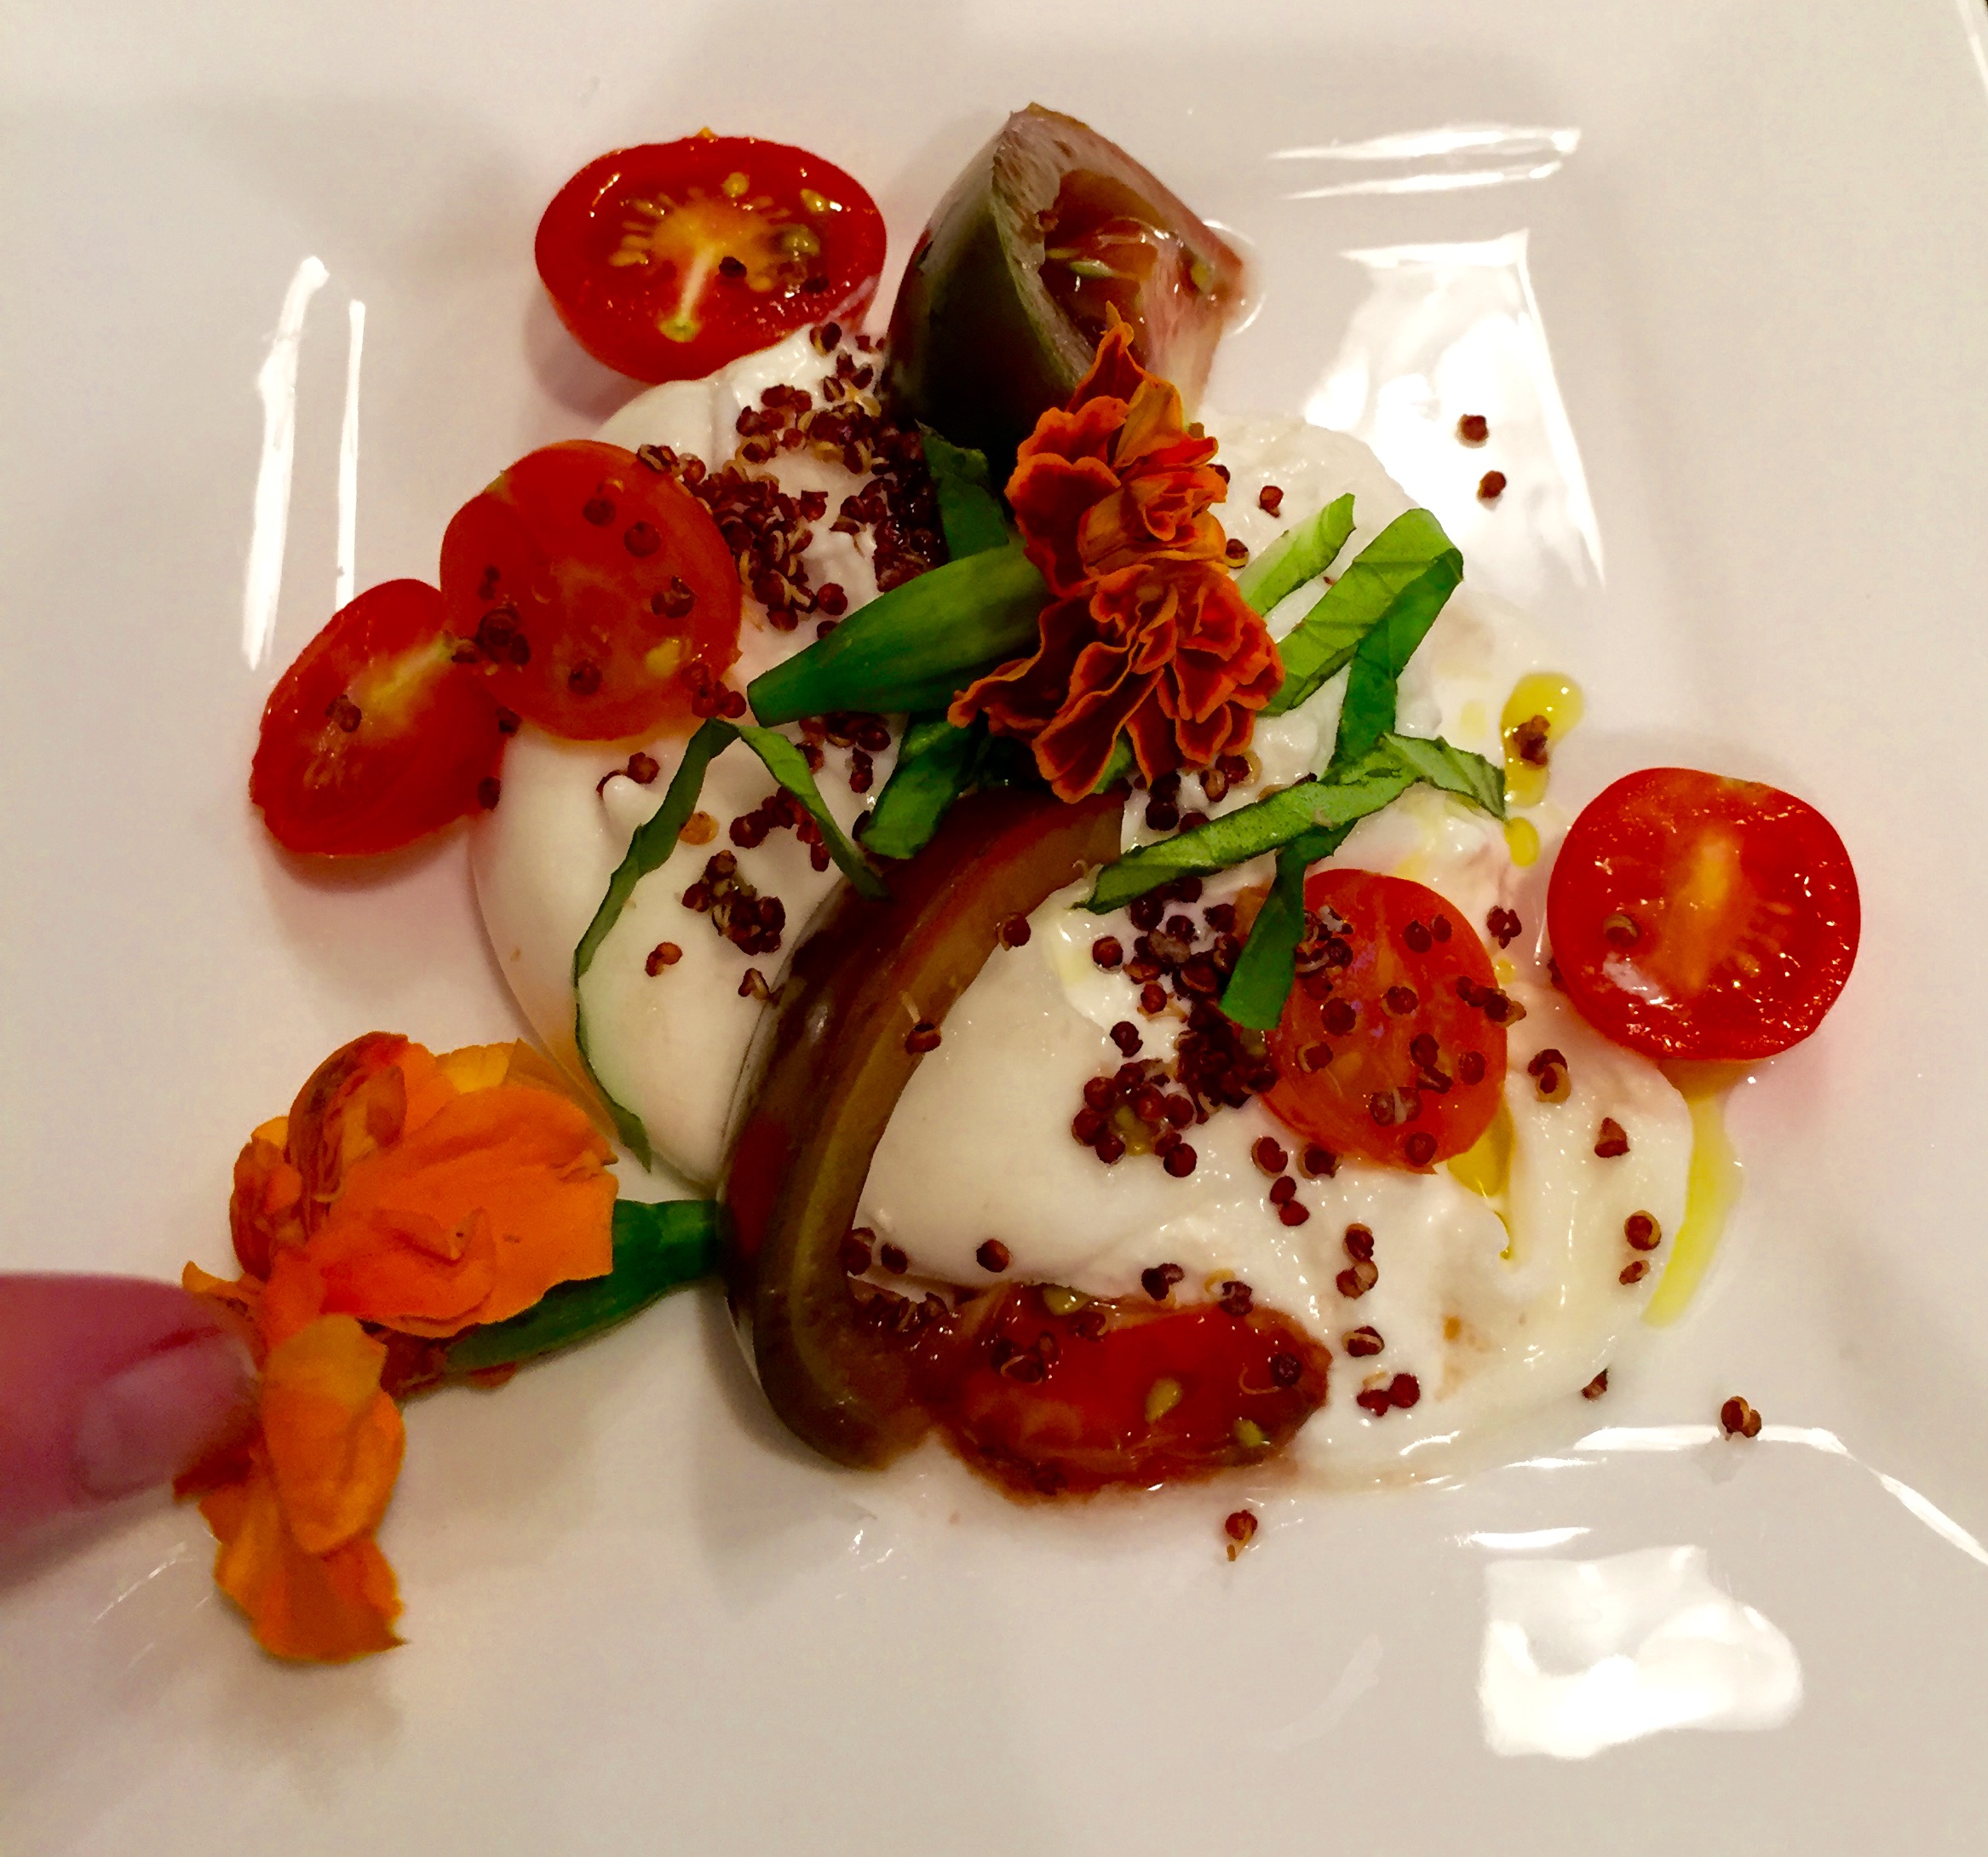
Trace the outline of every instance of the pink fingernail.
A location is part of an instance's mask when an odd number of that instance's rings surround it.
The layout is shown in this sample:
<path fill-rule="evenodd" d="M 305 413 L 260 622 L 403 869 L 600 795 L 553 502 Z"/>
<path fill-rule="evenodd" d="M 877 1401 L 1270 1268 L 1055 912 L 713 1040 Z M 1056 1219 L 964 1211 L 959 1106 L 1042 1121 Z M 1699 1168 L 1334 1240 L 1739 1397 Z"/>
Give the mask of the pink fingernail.
<path fill-rule="evenodd" d="M 246 1351 L 234 1338 L 218 1333 L 146 1357 L 106 1382 L 91 1394 L 81 1411 L 76 1433 L 74 1476 L 79 1491 L 101 1501 L 119 1498 L 167 1480 L 224 1443 L 244 1426 L 250 1407 L 254 1371 Z"/>

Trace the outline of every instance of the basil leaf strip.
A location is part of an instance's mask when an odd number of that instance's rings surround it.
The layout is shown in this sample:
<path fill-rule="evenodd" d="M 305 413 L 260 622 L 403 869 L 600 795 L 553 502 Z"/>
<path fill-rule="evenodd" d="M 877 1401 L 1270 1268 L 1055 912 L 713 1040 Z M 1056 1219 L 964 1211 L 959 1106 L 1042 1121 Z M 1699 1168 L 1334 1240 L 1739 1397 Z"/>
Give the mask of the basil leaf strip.
<path fill-rule="evenodd" d="M 1275 881 L 1259 911 L 1220 1004 L 1224 1015 L 1238 1025 L 1266 1032 L 1277 1026 L 1295 978 L 1295 951 L 1303 934 L 1305 882 L 1310 865 L 1336 852 L 1352 830 L 1349 825 L 1331 831 L 1307 831 L 1278 850 Z"/>
<path fill-rule="evenodd" d="M 1506 816 L 1505 780 L 1502 768 L 1479 755 L 1455 747 L 1440 738 L 1418 738 L 1390 733 L 1381 737 L 1380 746 L 1415 774 L 1420 781 L 1464 800 L 1501 820 Z"/>
<path fill-rule="evenodd" d="M 896 766 L 862 829 L 863 847 L 872 854 L 899 860 L 911 857 L 928 842 L 973 775 L 985 735 L 985 725 L 978 721 L 968 729 L 956 727 L 939 712 L 912 719 L 900 743 Z"/>
<path fill-rule="evenodd" d="M 555 1285 L 535 1306 L 507 1320 L 471 1329 L 449 1345 L 445 1369 L 452 1376 L 514 1365 L 590 1338 L 627 1319 L 669 1290 L 715 1273 L 721 1255 L 724 1213 L 714 1201 L 697 1199 L 650 1204 L 618 1199 L 612 1209 L 612 1269 L 607 1276 Z"/>
<path fill-rule="evenodd" d="M 1351 763 L 1365 755 L 1396 724 L 1398 679 L 1463 575 L 1462 558 L 1430 513 L 1416 509 L 1397 519 L 1361 553 L 1327 597 L 1345 594 L 1372 607 L 1376 617 L 1352 653 L 1347 685 L 1340 715 L 1334 762 Z"/>
<path fill-rule="evenodd" d="M 1358 759 L 1394 721 L 1393 684 L 1463 574 L 1462 558 L 1428 511 L 1416 509 L 1396 519 L 1375 538 L 1278 646 L 1285 681 L 1264 709 L 1267 715 L 1282 714 L 1306 700 L 1349 661 L 1354 665 L 1342 710 L 1337 759 Z"/>
<path fill-rule="evenodd" d="M 1308 779 L 1191 830 L 1135 849 L 1099 872 L 1091 896 L 1080 906 L 1099 913 L 1113 910 L 1163 883 L 1186 875 L 1204 875 L 1231 867 L 1282 847 L 1311 829 L 1336 830 L 1382 808 L 1415 783 L 1415 777 L 1384 752 L 1377 752 L 1365 762 L 1328 780 Z"/>
<path fill-rule="evenodd" d="M 979 671 L 1033 651 L 1040 641 L 1037 618 L 1048 599 L 1047 587 L 1017 541 L 935 567 L 877 597 L 811 647 L 756 679 L 747 692 L 754 713 L 762 723 L 776 724 L 845 709 L 891 714 L 943 709 Z"/>
<path fill-rule="evenodd" d="M 1116 740 L 1106 767 L 1091 792 L 1101 794 L 1127 778 L 1131 773 L 1136 756 L 1129 736 L 1121 734 Z"/>
<path fill-rule="evenodd" d="M 832 858 L 860 892 L 873 898 L 888 894 L 881 880 L 829 813 L 799 748 L 773 730 L 711 718 L 692 735 L 658 812 L 633 835 L 627 853 L 610 879 L 606 893 L 574 952 L 572 976 L 576 992 L 575 1042 L 589 1077 L 600 1092 L 623 1141 L 646 1167 L 652 1153 L 641 1119 L 606 1091 L 591 1062 L 583 1006 L 577 998 L 579 985 L 641 879 L 662 865 L 674 851 L 684 825 L 695 808 L 710 764 L 734 741 L 742 740 L 755 751 L 777 780 L 802 802 L 818 826 Z"/>
<path fill-rule="evenodd" d="M 1354 526 L 1353 494 L 1346 493 L 1287 532 L 1237 576 L 1236 589 L 1258 615 L 1267 615 L 1295 589 L 1328 569 L 1342 550 Z"/>
<path fill-rule="evenodd" d="M 1361 760 L 1321 779 L 1307 780 L 1185 832 L 1135 849 L 1100 871 L 1091 895 L 1080 907 L 1105 913 L 1177 877 L 1213 873 L 1285 846 L 1308 831 L 1335 831 L 1382 808 L 1416 783 L 1433 785 L 1502 818 L 1504 811 L 1502 773 L 1483 757 L 1442 742 L 1388 733 Z"/>
<path fill-rule="evenodd" d="M 929 426 L 920 425 L 924 457 L 934 483 L 949 555 L 955 561 L 1006 545 L 1010 538 L 1000 501 L 991 488 L 985 452 L 956 446 Z"/>

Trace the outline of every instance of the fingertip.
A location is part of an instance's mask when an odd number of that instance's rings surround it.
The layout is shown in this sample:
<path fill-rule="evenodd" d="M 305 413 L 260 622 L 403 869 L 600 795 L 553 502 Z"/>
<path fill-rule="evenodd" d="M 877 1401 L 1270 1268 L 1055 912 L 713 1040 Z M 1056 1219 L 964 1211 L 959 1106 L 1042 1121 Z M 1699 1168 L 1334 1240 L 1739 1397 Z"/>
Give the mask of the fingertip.
<path fill-rule="evenodd" d="M 207 1304 L 174 1285 L 127 1277 L 0 1276 L 0 1544 L 24 1537 L 56 1516 L 95 1508 L 169 1478 L 229 1441 L 252 1413 L 253 1371 L 245 1349 Z"/>

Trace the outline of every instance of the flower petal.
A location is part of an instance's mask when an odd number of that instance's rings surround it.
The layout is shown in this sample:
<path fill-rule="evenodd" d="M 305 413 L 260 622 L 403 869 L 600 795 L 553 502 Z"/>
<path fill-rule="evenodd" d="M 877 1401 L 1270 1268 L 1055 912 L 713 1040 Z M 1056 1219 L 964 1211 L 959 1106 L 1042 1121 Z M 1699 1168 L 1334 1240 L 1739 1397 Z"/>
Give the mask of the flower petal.
<path fill-rule="evenodd" d="M 1068 405 L 1077 408 L 1103 397 L 1127 402 L 1149 377 L 1133 354 L 1131 328 L 1114 306 L 1107 310 L 1107 327 L 1096 348 L 1091 366 L 1073 388 Z"/>
<path fill-rule="evenodd" d="M 234 1251 L 244 1271 L 253 1277 L 267 1276 L 273 1253 L 283 1245 L 302 1244 L 304 1236 L 301 1205 L 303 1187 L 302 1176 L 284 1154 L 288 1118 L 278 1118 L 257 1129 L 236 1159 L 229 1210 L 230 1229 Z"/>
<path fill-rule="evenodd" d="M 603 1275 L 612 1268 L 612 1216 L 616 1187 L 606 1168 L 610 1149 L 577 1105 L 535 1086 L 509 1084 L 454 1098 L 401 1141 L 349 1168 L 339 1201 L 309 1249 L 325 1281 L 325 1306 L 417 1335 L 445 1336 L 472 1324 L 501 1321 L 534 1304 L 556 1283 Z"/>
<path fill-rule="evenodd" d="M 1060 598 L 1080 591 L 1088 573 L 1078 543 L 1085 512 L 1118 490 L 1118 479 L 1100 459 L 1043 455 L 1023 459 L 1008 481 L 1008 494 L 1030 561 L 1041 571 L 1053 594 Z"/>
<path fill-rule="evenodd" d="M 323 1317 L 273 1349 L 263 1368 L 261 1408 L 263 1435 L 271 1475 L 291 1534 L 306 1554 L 324 1555 L 378 1526 L 393 1493 L 405 1443 L 399 1409 L 379 1388 L 388 1350 L 348 1315 Z"/>
<path fill-rule="evenodd" d="M 371 1538 L 359 1535 L 324 1557 L 306 1553 L 287 1526 L 274 1483 L 266 1467 L 257 1466 L 245 1480 L 210 1492 L 200 1501 L 201 1512 L 220 1543 L 215 1566 L 215 1581 L 247 1614 L 258 1642 L 274 1656 L 305 1661 L 340 1662 L 394 1647 L 402 1641 L 392 1629 L 401 1608 L 393 1570 Z"/>

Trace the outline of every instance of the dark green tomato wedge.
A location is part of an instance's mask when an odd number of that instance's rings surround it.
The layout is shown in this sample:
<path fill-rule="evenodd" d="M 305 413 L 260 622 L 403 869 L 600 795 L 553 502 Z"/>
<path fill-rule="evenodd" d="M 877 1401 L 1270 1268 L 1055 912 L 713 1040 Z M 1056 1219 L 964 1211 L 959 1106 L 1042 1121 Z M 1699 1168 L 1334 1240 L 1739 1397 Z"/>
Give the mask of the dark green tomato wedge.
<path fill-rule="evenodd" d="M 925 849 L 893 875 L 891 897 L 878 901 L 844 890 L 799 951 L 755 1055 L 750 1104 L 735 1133 L 720 1195 L 732 1218 L 726 1264 L 728 1292 L 764 1391 L 779 1417 L 805 1442 L 842 1464 L 880 1465 L 919 1440 L 932 1423 L 911 1356 L 867 1331 L 842 1255 L 875 1150 L 923 1051 L 937 1044 L 947 1013 L 999 943 L 1002 926 L 1118 851 L 1122 803 L 1117 796 L 1066 805 L 1043 795 L 982 791 L 958 802 Z"/>
<path fill-rule="evenodd" d="M 892 313 L 887 388 L 903 418 L 918 420 L 985 454 L 996 484 L 1005 482 L 1019 446 L 1046 409 L 1063 404 L 1089 365 L 1113 308 L 1132 325 L 1136 355 L 1148 369 L 1175 382 L 1191 406 L 1199 398 L 1222 330 L 1244 304 L 1244 264 L 1237 252 L 1144 167 L 1081 122 L 1033 105 L 1015 115 L 969 164 L 937 208 L 911 257 Z"/>

